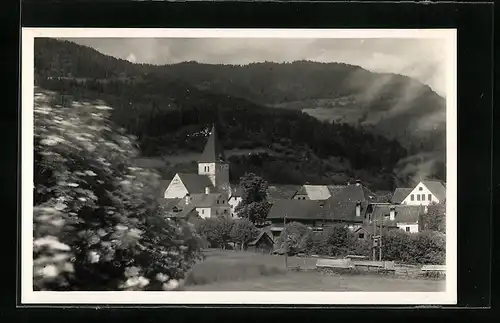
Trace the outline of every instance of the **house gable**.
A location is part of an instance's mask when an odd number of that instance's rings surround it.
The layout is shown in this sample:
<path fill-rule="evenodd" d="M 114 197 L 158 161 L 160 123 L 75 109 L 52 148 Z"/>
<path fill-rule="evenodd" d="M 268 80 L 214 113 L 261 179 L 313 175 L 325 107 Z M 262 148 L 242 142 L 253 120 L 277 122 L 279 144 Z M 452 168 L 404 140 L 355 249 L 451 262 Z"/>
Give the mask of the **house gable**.
<path fill-rule="evenodd" d="M 434 192 L 432 191 L 424 184 L 426 182 L 419 182 L 415 187 L 402 202 L 401 204 L 412 205 L 429 205 L 433 203 L 439 203 L 440 200 L 436 193 L 443 199 L 443 196 L 447 195 L 441 191 L 434 190 Z M 440 186 L 445 188 L 442 185 Z"/>
<path fill-rule="evenodd" d="M 168 199 L 175 198 L 181 198 L 190 192 L 188 190 L 182 181 L 179 175 L 180 174 L 176 174 L 165 190 L 163 197 Z"/>

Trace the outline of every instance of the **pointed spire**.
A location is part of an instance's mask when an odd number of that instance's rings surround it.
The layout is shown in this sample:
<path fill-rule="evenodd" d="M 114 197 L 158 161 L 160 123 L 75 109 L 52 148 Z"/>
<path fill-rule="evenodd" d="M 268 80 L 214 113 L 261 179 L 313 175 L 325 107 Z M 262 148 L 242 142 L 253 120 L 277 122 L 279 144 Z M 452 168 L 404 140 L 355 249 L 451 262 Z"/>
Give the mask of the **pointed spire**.
<path fill-rule="evenodd" d="M 216 162 L 225 161 L 224 152 L 220 143 L 217 134 L 215 124 L 213 124 L 211 132 L 204 149 L 199 162 L 210 163 Z"/>

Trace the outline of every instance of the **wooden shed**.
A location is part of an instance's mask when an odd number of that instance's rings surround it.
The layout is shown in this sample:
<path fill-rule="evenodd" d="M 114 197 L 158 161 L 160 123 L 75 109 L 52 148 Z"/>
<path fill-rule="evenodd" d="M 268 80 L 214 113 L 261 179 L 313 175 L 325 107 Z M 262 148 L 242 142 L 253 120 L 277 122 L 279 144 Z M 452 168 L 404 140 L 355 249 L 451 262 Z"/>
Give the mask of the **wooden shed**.
<path fill-rule="evenodd" d="M 267 231 L 262 231 L 257 237 L 257 238 L 250 242 L 247 246 L 247 250 L 251 251 L 258 252 L 270 253 L 273 249 L 273 247 L 274 243 L 272 238 Z"/>

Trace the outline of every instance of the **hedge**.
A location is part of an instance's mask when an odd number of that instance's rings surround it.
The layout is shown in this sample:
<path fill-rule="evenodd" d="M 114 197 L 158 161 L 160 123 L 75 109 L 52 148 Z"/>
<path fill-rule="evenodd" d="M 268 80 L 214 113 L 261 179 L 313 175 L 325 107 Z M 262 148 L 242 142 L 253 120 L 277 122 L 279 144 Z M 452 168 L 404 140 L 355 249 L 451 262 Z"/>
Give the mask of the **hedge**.
<path fill-rule="evenodd" d="M 431 231 L 426 231 L 418 233 L 408 233 L 398 229 L 394 229 L 387 232 L 382 239 L 382 254 L 383 260 L 394 261 L 407 264 L 444 264 L 446 252 L 445 237 L 443 233 Z M 336 257 L 343 257 L 349 254 L 361 255 L 371 257 L 372 253 L 372 245 L 371 240 L 358 239 L 352 231 L 343 226 L 333 226 L 324 228 L 322 232 L 314 232 L 311 230 L 297 230 L 299 225 L 291 222 L 289 225 L 293 232 L 293 245 L 292 249 L 302 253 Z"/>

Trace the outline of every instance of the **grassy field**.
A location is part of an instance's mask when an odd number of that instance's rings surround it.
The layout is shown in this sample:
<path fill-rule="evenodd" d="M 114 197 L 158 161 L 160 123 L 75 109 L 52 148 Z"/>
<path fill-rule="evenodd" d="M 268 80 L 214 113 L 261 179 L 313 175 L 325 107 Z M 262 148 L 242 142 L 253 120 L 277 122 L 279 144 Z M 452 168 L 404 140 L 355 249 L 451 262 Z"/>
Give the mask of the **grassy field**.
<path fill-rule="evenodd" d="M 444 291 L 446 281 L 399 278 L 374 275 L 361 275 L 335 276 L 323 275 L 315 271 L 295 272 L 285 271 L 284 256 L 274 256 L 248 252 L 211 250 L 206 252 L 207 258 L 195 267 L 187 279 L 184 290 L 193 291 L 368 291 L 433 292 Z M 316 258 L 308 258 L 288 257 L 288 266 L 297 266 L 308 269 L 315 269 Z"/>

